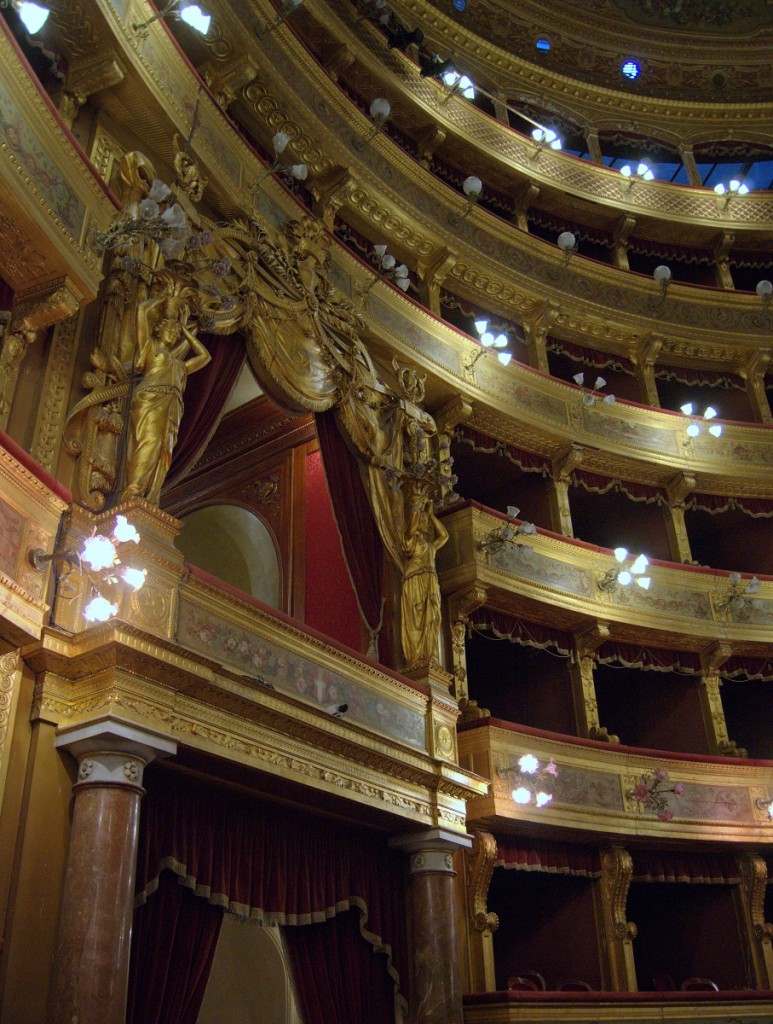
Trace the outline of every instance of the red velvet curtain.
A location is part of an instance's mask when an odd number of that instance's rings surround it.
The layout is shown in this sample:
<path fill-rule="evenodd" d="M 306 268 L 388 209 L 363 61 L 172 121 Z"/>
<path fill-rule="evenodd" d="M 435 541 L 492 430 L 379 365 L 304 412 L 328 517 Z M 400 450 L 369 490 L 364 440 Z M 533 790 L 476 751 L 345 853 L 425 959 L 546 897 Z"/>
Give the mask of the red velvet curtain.
<path fill-rule="evenodd" d="M 734 655 L 726 661 L 720 670 L 720 677 L 730 679 L 755 680 L 768 682 L 773 680 L 773 658 L 761 659 L 738 655 Z"/>
<path fill-rule="evenodd" d="M 148 901 L 136 910 L 133 925 L 127 1017 L 127 1024 L 196 1024 L 206 989 L 223 917 L 223 910 L 198 897 L 180 884 L 178 878 L 170 872 L 164 872 L 159 879 L 158 889 Z"/>
<path fill-rule="evenodd" d="M 582 846 L 544 840 L 530 840 L 524 837 L 512 835 L 497 836 L 497 852 L 495 866 L 509 869 L 555 873 L 591 878 L 601 877 L 601 865 L 598 851 L 593 847 Z"/>
<path fill-rule="evenodd" d="M 140 826 L 137 874 L 137 904 L 152 902 L 163 869 L 171 869 L 204 902 L 268 925 L 307 925 L 320 923 L 356 907 L 363 947 L 384 954 L 381 959 L 392 980 L 394 993 L 402 980 L 407 980 L 405 903 L 406 860 L 403 854 L 388 847 L 385 837 L 278 804 L 263 802 L 252 796 L 197 779 L 168 768 L 150 766 L 145 775 L 146 794 Z M 152 954 L 152 948 L 139 950 L 141 958 Z"/>
<path fill-rule="evenodd" d="M 696 653 L 664 649 L 643 647 L 618 641 L 607 641 L 598 648 L 596 659 L 601 664 L 618 663 L 625 667 L 636 667 L 644 670 L 663 671 L 671 671 L 683 674 L 696 675 L 701 673 L 700 657 Z"/>
<path fill-rule="evenodd" d="M 348 911 L 327 922 L 299 928 L 283 928 L 283 936 L 292 967 L 299 1007 L 305 1024 L 394 1024 L 395 1017 L 393 984 L 386 969 L 385 957 L 373 951 L 360 935 L 356 911 Z"/>
<path fill-rule="evenodd" d="M 599 370 L 609 368 L 632 375 L 634 371 L 631 361 L 624 356 L 575 345 L 562 339 L 558 339 L 548 336 L 547 341 L 547 349 L 561 354 L 576 362 L 580 362 Z"/>
<path fill-rule="evenodd" d="M 539 472 L 543 475 L 548 475 L 550 471 L 548 461 L 543 456 L 520 449 L 503 441 L 498 440 L 462 424 L 456 428 L 453 440 L 458 443 L 466 444 L 476 452 L 501 455 L 526 472 Z"/>
<path fill-rule="evenodd" d="M 315 422 L 334 515 L 340 535 L 346 561 L 362 617 L 371 636 L 370 657 L 378 658 L 375 646 L 381 627 L 383 603 L 383 571 L 384 555 L 383 546 L 361 477 L 357 460 L 350 452 L 336 424 L 333 410 L 315 415 Z M 382 663 L 391 664 L 387 651 L 383 650 Z"/>
<path fill-rule="evenodd" d="M 633 867 L 633 881 L 644 882 L 661 882 L 707 884 L 740 884 L 739 870 L 730 856 L 673 852 L 653 852 L 640 850 L 632 851 Z"/>
<path fill-rule="evenodd" d="M 632 481 L 616 479 L 582 470 L 575 470 L 570 475 L 570 483 L 574 486 L 581 486 L 588 491 L 603 494 L 613 490 L 623 493 L 630 499 L 634 501 L 667 505 L 667 500 L 661 491 L 657 488 Z"/>
<path fill-rule="evenodd" d="M 245 359 L 246 351 L 241 335 L 226 336 L 202 334 L 201 339 L 212 357 L 210 364 L 188 377 L 184 397 L 184 411 L 172 462 L 165 484 L 167 488 L 182 480 L 206 447 L 219 422 L 225 404 L 238 377 Z"/>
<path fill-rule="evenodd" d="M 544 625 L 529 623 L 504 613 L 484 608 L 473 610 L 469 617 L 471 626 L 475 629 L 490 632 L 500 639 L 506 639 L 512 642 L 541 649 L 552 647 L 560 654 L 568 657 L 572 652 L 574 647 L 571 635 Z"/>
<path fill-rule="evenodd" d="M 684 506 L 688 509 L 706 511 L 712 514 L 721 513 L 731 510 L 737 510 L 745 513 L 754 518 L 773 517 L 773 502 L 767 499 L 729 496 L 702 493 L 689 496 Z"/>

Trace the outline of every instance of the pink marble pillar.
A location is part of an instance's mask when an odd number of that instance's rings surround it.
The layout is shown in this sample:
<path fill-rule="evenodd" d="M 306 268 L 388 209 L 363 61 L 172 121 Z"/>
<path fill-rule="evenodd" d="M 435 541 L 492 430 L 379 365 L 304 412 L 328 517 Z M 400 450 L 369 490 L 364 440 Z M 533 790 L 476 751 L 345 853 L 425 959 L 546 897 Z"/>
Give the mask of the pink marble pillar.
<path fill-rule="evenodd" d="M 56 744 L 76 757 L 80 766 L 74 788 L 74 805 L 55 959 L 49 1016 L 50 1024 L 124 1024 L 125 1017 L 140 802 L 143 794 L 142 781 L 144 766 L 154 758 L 175 753 L 176 744 L 160 733 L 108 716 L 82 724 L 59 729 Z"/>
<path fill-rule="evenodd" d="M 403 849 L 410 855 L 409 897 L 412 949 L 411 1024 L 463 1024 L 462 990 L 455 904 L 455 874 L 453 852 L 472 846 L 472 837 L 439 828 L 428 830 L 392 839 L 390 845 Z"/>

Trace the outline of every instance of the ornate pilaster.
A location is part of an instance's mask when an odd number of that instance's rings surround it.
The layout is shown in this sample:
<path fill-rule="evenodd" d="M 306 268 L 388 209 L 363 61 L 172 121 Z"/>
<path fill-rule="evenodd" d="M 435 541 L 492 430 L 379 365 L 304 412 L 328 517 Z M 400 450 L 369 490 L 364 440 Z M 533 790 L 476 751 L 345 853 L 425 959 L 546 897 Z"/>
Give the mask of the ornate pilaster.
<path fill-rule="evenodd" d="M 37 331 L 14 331 L 4 333 L 0 355 L 0 429 L 4 430 L 7 426 L 12 406 L 21 366 L 29 346 L 36 339 Z"/>
<path fill-rule="evenodd" d="M 459 255 L 445 247 L 440 247 L 431 252 L 425 257 L 420 257 L 417 264 L 417 270 L 419 278 L 419 293 L 422 303 L 433 313 L 439 316 L 441 312 L 440 305 L 440 290 L 443 282 L 452 269 Z"/>
<path fill-rule="evenodd" d="M 701 709 L 711 753 L 731 757 L 748 757 L 745 748 L 740 748 L 729 738 L 725 716 L 720 693 L 721 681 L 719 670 L 732 653 L 732 646 L 727 643 L 717 642 L 701 653 L 702 674 L 698 681 Z"/>
<path fill-rule="evenodd" d="M 80 316 L 73 316 L 57 324 L 53 329 L 48 360 L 41 388 L 41 395 L 30 454 L 51 473 L 55 475 L 60 452 L 62 434 L 67 411 L 67 401 L 74 374 Z"/>
<path fill-rule="evenodd" d="M 559 307 L 555 302 L 547 301 L 538 308 L 534 315 L 524 319 L 523 324 L 524 337 L 528 352 L 530 366 L 548 374 L 549 372 L 546 343 L 548 333 L 559 316 Z"/>
<path fill-rule="evenodd" d="M 348 167 L 334 166 L 328 171 L 318 177 L 311 183 L 310 188 L 313 199 L 312 209 L 315 215 L 321 219 L 327 229 L 333 231 L 336 214 L 338 210 L 347 200 L 354 181 Z"/>
<path fill-rule="evenodd" d="M 419 161 L 425 168 L 429 168 L 433 155 L 446 139 L 446 132 L 436 124 L 432 123 L 423 134 L 419 136 L 416 143 L 417 147 L 417 157 Z"/>
<path fill-rule="evenodd" d="M 610 632 L 608 624 L 603 622 L 597 622 L 575 635 L 575 658 L 570 667 L 572 690 L 578 734 L 593 739 L 619 744 L 619 738 L 601 726 L 599 719 L 594 677 L 595 653 L 599 646 L 609 638 Z"/>
<path fill-rule="evenodd" d="M 404 850 L 410 857 L 409 892 L 410 922 L 413 941 L 412 978 L 412 1024 L 463 1024 L 462 987 L 459 966 L 458 935 L 455 907 L 455 886 L 454 853 L 472 846 L 472 837 L 451 833 L 439 827 L 391 839 L 390 845 Z"/>
<path fill-rule="evenodd" d="M 623 214 L 618 220 L 614 229 L 613 241 L 614 245 L 613 252 L 614 265 L 626 271 L 630 269 L 627 249 L 629 236 L 636 226 L 636 218 L 628 214 Z"/>
<path fill-rule="evenodd" d="M 552 461 L 551 481 L 552 485 L 549 494 L 552 529 L 569 538 L 574 537 L 569 498 L 569 479 L 573 470 L 581 464 L 584 452 L 582 446 L 572 443 L 560 452 Z"/>
<path fill-rule="evenodd" d="M 759 854 L 745 852 L 738 855 L 736 859 L 741 877 L 741 884 L 738 892 L 744 929 L 747 976 L 747 984 L 753 988 L 768 990 L 773 988 L 773 924 L 764 921 L 764 906 L 767 881 L 767 864 Z"/>
<path fill-rule="evenodd" d="M 493 945 L 493 932 L 499 927 L 499 919 L 496 914 L 487 910 L 488 891 L 493 872 L 497 846 L 495 837 L 488 832 L 472 831 L 472 848 L 465 851 L 466 900 L 468 920 L 468 954 L 469 988 L 475 992 L 496 991 Z"/>
<path fill-rule="evenodd" d="M 526 181 L 516 188 L 513 193 L 514 213 L 514 218 L 519 229 L 528 232 L 528 210 L 537 200 L 540 194 L 541 190 L 536 184 Z"/>
<path fill-rule="evenodd" d="M 645 404 L 656 408 L 661 407 L 654 372 L 654 367 L 663 344 L 664 338 L 649 332 L 641 341 L 635 350 L 631 352 L 629 357 L 633 363 L 639 388 L 640 400 Z"/>
<path fill-rule="evenodd" d="M 451 645 L 453 676 L 453 694 L 459 702 L 469 700 L 466 655 L 466 629 L 469 613 L 485 604 L 488 592 L 485 587 L 473 586 L 450 597 L 448 601 L 449 620 L 451 624 Z"/>
<path fill-rule="evenodd" d="M 765 385 L 765 380 L 772 354 L 770 349 L 757 349 L 749 357 L 744 364 L 739 367 L 739 373 L 746 382 L 746 389 L 756 422 L 765 423 L 772 423 L 773 419 Z"/>
<path fill-rule="evenodd" d="M 0 656 L 0 810 L 2 807 L 4 790 L 7 774 L 12 728 L 17 705 L 21 680 L 21 672 L 19 666 L 19 651 L 12 651 Z"/>
<path fill-rule="evenodd" d="M 687 175 L 690 186 L 702 187 L 703 181 L 700 171 L 698 169 L 694 154 L 692 145 L 680 145 L 680 153 Z"/>
<path fill-rule="evenodd" d="M 666 490 L 668 502 L 662 509 L 669 540 L 671 557 L 673 561 L 689 564 L 692 560 L 692 554 L 685 521 L 685 504 L 688 497 L 693 491 L 696 485 L 696 479 L 692 474 L 677 473 L 668 483 Z"/>
<path fill-rule="evenodd" d="M 714 243 L 714 262 L 716 283 L 718 287 L 730 290 L 735 288 L 730 268 L 729 259 L 730 252 L 735 243 L 736 237 L 735 233 L 725 231 L 720 234 Z"/>
<path fill-rule="evenodd" d="M 601 850 L 602 875 L 594 889 L 594 900 L 598 925 L 601 932 L 601 941 L 604 954 L 602 958 L 602 989 L 614 991 L 638 991 L 632 944 L 637 934 L 636 924 L 627 921 L 626 906 L 633 868 L 632 857 L 623 847 L 609 846 Z"/>
<path fill-rule="evenodd" d="M 70 752 L 79 762 L 78 775 L 74 788 L 74 805 L 51 993 L 49 1021 L 53 1024 L 123 1024 L 125 1016 L 139 815 L 144 767 L 154 758 L 175 753 L 177 744 L 159 732 L 109 717 L 58 729 L 57 748 Z"/>

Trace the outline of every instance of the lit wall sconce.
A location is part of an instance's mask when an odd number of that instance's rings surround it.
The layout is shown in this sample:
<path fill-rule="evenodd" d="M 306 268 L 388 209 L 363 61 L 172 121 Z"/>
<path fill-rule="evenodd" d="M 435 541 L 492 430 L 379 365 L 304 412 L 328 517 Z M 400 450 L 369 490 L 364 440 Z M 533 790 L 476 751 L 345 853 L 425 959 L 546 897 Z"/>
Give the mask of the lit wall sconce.
<path fill-rule="evenodd" d="M 635 170 L 631 165 L 625 165 L 620 168 L 620 174 L 627 179 L 627 191 L 631 192 L 637 183 L 641 181 L 648 181 L 653 180 L 655 176 L 653 171 L 645 161 L 640 161 Z"/>
<path fill-rule="evenodd" d="M 499 331 L 495 334 L 493 329 L 489 329 L 489 323 L 485 320 L 477 320 L 474 325 L 482 347 L 478 355 L 482 355 L 489 351 L 496 351 L 498 361 L 503 365 L 508 365 L 512 358 L 512 354 L 509 350 L 510 340 L 505 331 Z"/>
<path fill-rule="evenodd" d="M 283 24 L 287 19 L 291 15 L 302 6 L 304 0 L 282 0 L 280 11 L 280 16 L 272 23 L 265 25 L 261 28 L 256 29 L 257 36 L 261 38 L 270 33 Z"/>
<path fill-rule="evenodd" d="M 615 404 L 616 400 L 614 394 L 607 394 L 603 396 L 594 393 L 599 391 L 606 386 L 606 380 L 598 375 L 594 382 L 592 389 L 585 389 L 582 398 L 583 405 L 590 407 L 600 401 L 603 404 L 610 406 Z M 573 379 L 579 387 L 584 388 L 584 372 L 574 374 Z"/>
<path fill-rule="evenodd" d="M 668 289 L 671 283 L 672 273 L 669 267 L 662 264 L 654 268 L 653 277 L 660 290 L 660 297 L 654 309 L 660 310 L 665 302 Z"/>
<path fill-rule="evenodd" d="M 769 310 L 773 296 L 773 282 L 766 279 L 763 279 L 758 282 L 755 289 L 757 295 L 762 301 L 763 308 L 767 311 Z"/>
<path fill-rule="evenodd" d="M 355 139 L 353 142 L 354 148 L 358 151 L 363 151 L 375 137 L 382 132 L 389 118 L 391 111 L 391 106 L 388 100 L 381 98 L 377 98 L 372 101 L 369 109 L 370 115 L 374 122 L 374 125 L 369 134 L 363 139 Z"/>
<path fill-rule="evenodd" d="M 280 131 L 275 134 L 272 139 L 272 144 L 275 154 L 275 158 L 273 162 L 253 184 L 250 188 L 250 192 L 255 192 L 268 177 L 278 173 L 283 173 L 297 180 L 305 180 L 308 175 L 308 167 L 304 164 L 285 164 L 280 158 L 291 141 L 291 137 L 288 133 Z"/>
<path fill-rule="evenodd" d="M 749 191 L 748 186 L 739 179 L 732 179 L 727 186 L 721 183 L 714 186 L 714 191 L 717 196 L 724 197 L 723 209 L 727 209 L 733 199 L 737 196 L 746 195 Z"/>
<path fill-rule="evenodd" d="M 538 531 L 535 524 L 527 521 L 518 521 L 519 508 L 512 506 L 507 506 L 508 524 L 492 529 L 486 537 L 478 543 L 478 548 L 488 554 L 496 553 L 508 544 L 519 545 L 523 543 L 522 537 L 536 535 Z"/>
<path fill-rule="evenodd" d="M 562 149 L 562 141 L 556 132 L 552 129 L 539 127 L 532 130 L 531 134 L 532 138 L 537 144 L 536 148 L 532 154 L 531 159 L 535 161 L 539 159 L 543 150 L 548 149 L 557 151 Z"/>
<path fill-rule="evenodd" d="M 557 239 L 557 245 L 563 254 L 562 265 L 563 268 L 567 267 L 572 255 L 578 250 L 578 241 L 575 235 L 570 231 L 565 231 L 560 233 Z"/>
<path fill-rule="evenodd" d="M 702 428 L 701 420 L 709 421 L 713 419 L 717 416 L 717 411 L 711 406 L 707 407 L 702 417 L 695 413 L 693 403 L 686 403 L 680 407 L 682 413 L 691 419 L 686 429 L 687 435 L 692 438 L 700 435 Z M 722 433 L 722 426 L 719 424 L 712 424 L 708 429 L 708 433 L 714 437 L 719 437 Z"/>
<path fill-rule="evenodd" d="M 728 575 L 729 587 L 717 602 L 717 610 L 722 611 L 740 611 L 746 602 L 758 594 L 760 586 L 760 580 L 755 576 L 745 580 L 740 573 L 731 571 Z"/>
<path fill-rule="evenodd" d="M 766 810 L 770 819 L 773 820 L 773 800 L 769 800 L 768 798 L 757 798 L 755 802 L 756 807 L 762 810 Z"/>
<path fill-rule="evenodd" d="M 387 252 L 387 244 L 375 244 L 373 248 L 373 252 L 369 258 L 376 268 L 377 272 L 369 284 L 361 293 L 362 297 L 367 296 L 378 281 L 383 278 L 394 284 L 403 291 L 407 291 L 411 285 L 408 267 L 404 264 L 397 264 L 396 258 Z"/>
<path fill-rule="evenodd" d="M 0 8 L 5 9 L 9 7 L 18 13 L 22 22 L 29 33 L 34 34 L 41 30 L 47 20 L 50 13 L 49 8 L 27 0 L 0 0 Z"/>
<path fill-rule="evenodd" d="M 456 70 L 448 70 L 442 76 L 442 80 L 447 88 L 446 94 L 439 105 L 443 106 L 447 104 L 452 97 L 457 94 L 461 94 L 465 98 L 472 101 L 475 97 L 475 89 L 474 85 L 467 75 L 460 75 Z"/>
<path fill-rule="evenodd" d="M 117 515 L 111 536 L 95 533 L 85 538 L 81 552 L 59 551 L 48 554 L 41 549 L 31 549 L 28 553 L 28 561 L 38 571 L 43 571 L 49 562 L 65 566 L 65 575 L 77 571 L 86 576 L 92 588 L 92 597 L 84 609 L 84 616 L 89 623 L 106 621 L 118 612 L 118 603 L 110 601 L 102 591 L 106 590 L 114 596 L 116 587 L 122 582 L 134 590 L 140 589 L 145 582 L 147 570 L 123 565 L 118 553 L 119 546 L 129 543 L 139 544 L 140 536 L 135 527 L 122 515 Z"/>
<path fill-rule="evenodd" d="M 517 768 L 498 766 L 496 770 L 498 777 L 512 780 L 515 785 L 511 795 L 515 803 L 525 806 L 533 804 L 538 808 L 546 806 L 552 801 L 554 780 L 559 776 L 559 770 L 553 759 L 543 765 L 534 755 L 526 754 L 519 759 Z"/>
<path fill-rule="evenodd" d="M 132 28 L 141 35 L 147 35 L 147 27 L 157 20 L 165 20 L 169 18 L 183 21 L 202 35 L 207 35 L 211 21 L 211 16 L 203 11 L 197 4 L 191 3 L 186 0 L 171 0 L 167 5 L 146 21 L 139 24 L 133 24 Z"/>
<path fill-rule="evenodd" d="M 635 582 L 641 589 L 648 590 L 652 580 L 645 574 L 649 561 L 646 555 L 630 556 L 628 550 L 623 547 L 617 547 L 613 553 L 619 565 L 608 570 L 601 579 L 597 581 L 599 589 L 605 592 L 614 592 L 619 586 L 626 587 Z"/>
<path fill-rule="evenodd" d="M 467 199 L 467 204 L 461 214 L 449 216 L 449 224 L 452 226 L 458 226 L 469 214 L 474 206 L 478 201 L 482 193 L 482 182 L 478 177 L 470 175 L 462 182 L 462 189 Z"/>

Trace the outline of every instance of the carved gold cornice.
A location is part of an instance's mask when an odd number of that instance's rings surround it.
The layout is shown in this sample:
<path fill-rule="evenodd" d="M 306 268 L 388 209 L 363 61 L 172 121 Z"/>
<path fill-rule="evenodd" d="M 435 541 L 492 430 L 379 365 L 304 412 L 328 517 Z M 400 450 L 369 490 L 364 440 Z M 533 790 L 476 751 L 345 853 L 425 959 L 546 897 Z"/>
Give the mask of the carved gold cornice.
<path fill-rule="evenodd" d="M 45 287 L 47 282 L 55 283 L 65 311 L 94 298 L 101 275 L 101 261 L 88 245 L 88 236 L 93 227 L 105 228 L 115 208 L 23 66 L 4 32 L 0 32 L 0 88 L 3 104 L 0 138 L 0 164 L 4 185 L 0 201 L 0 236 L 5 254 L 3 274 L 16 290 Z"/>
<path fill-rule="evenodd" d="M 523 1002 L 511 1000 L 503 992 L 500 1002 L 493 1001 L 490 994 L 465 996 L 464 1017 L 466 1024 L 553 1024 L 557 1019 L 570 1020 L 575 1024 L 602 1024 L 635 1020 L 641 1024 L 661 1024 L 665 1020 L 699 1024 L 770 1024 L 770 1001 L 764 999 L 751 1001 L 740 999 L 731 992 L 723 992 L 718 1001 L 699 1003 L 678 998 L 653 1001 L 618 999 L 611 993 L 606 1001 L 601 1000 L 579 1005 L 576 999 L 556 1000 L 541 1005 L 535 1002 L 529 1003 L 526 1012 Z"/>
<path fill-rule="evenodd" d="M 679 120 L 687 125 L 694 110 L 694 124 L 689 129 L 701 138 L 708 125 L 722 123 L 737 128 L 740 116 L 753 120 L 755 109 L 762 123 L 768 125 L 771 114 L 765 70 L 771 30 L 750 32 L 748 22 L 740 21 L 738 34 L 726 27 L 712 38 L 704 32 L 694 36 L 682 27 L 677 31 L 654 30 L 624 19 L 617 11 L 600 15 L 582 3 L 573 11 L 564 4 L 547 12 L 539 0 L 503 10 L 501 1 L 494 20 L 495 31 L 476 32 L 476 13 L 480 18 L 481 8 L 458 21 L 425 0 L 396 0 L 392 7 L 407 23 L 420 25 L 433 44 L 454 55 L 463 71 L 486 82 L 495 81 L 504 94 L 522 95 L 530 85 L 538 102 L 549 107 L 562 101 L 578 112 L 599 116 L 622 111 L 653 119 L 653 124 Z M 631 36 L 636 34 L 636 54 L 645 67 L 647 89 L 614 89 L 614 76 L 623 57 L 630 54 Z M 518 49 L 532 50 L 537 34 L 556 35 L 563 45 L 539 63 L 516 56 Z M 502 47 L 507 30 L 514 31 L 508 46 Z M 490 0 L 482 0 L 481 6 L 491 12 Z M 753 90 L 753 103 L 743 100 Z M 722 75 L 719 89 L 714 75 Z M 560 58 L 563 51 L 572 63 Z"/>
<path fill-rule="evenodd" d="M 465 159 L 486 184 L 508 194 L 529 183 L 539 187 L 540 203 L 578 222 L 586 215 L 594 226 L 612 229 L 621 212 L 636 217 L 636 235 L 687 244 L 709 244 L 718 231 L 741 231 L 736 240 L 739 246 L 755 237 L 763 244 L 770 239 L 773 199 L 766 193 L 753 194 L 728 207 L 709 189 L 676 186 L 655 180 L 633 190 L 617 171 L 561 153 L 546 150 L 534 160 L 536 144 L 462 99 L 444 103 L 448 91 L 438 82 L 421 78 L 414 62 L 397 51 L 388 51 L 382 34 L 355 21 L 355 10 L 347 4 L 330 4 L 328 0 L 313 0 L 307 5 L 323 26 L 356 52 L 361 66 L 356 84 L 363 95 L 400 96 L 398 122 L 403 130 L 414 135 L 421 124 L 435 123 L 454 144 L 454 164 Z M 631 125 L 616 124 L 622 130 L 635 131 Z M 417 16 L 408 14 L 407 18 L 415 25 Z M 723 139 L 727 129 L 723 124 L 720 134 Z M 684 104 L 692 113 L 694 105 Z M 690 141 L 682 136 L 677 143 Z"/>
<path fill-rule="evenodd" d="M 598 581 L 617 564 L 611 554 L 552 535 L 539 534 L 493 552 L 479 547 L 492 530 L 502 525 L 503 519 L 477 507 L 466 507 L 443 517 L 452 540 L 437 554 L 441 592 L 454 604 L 457 593 L 482 590 L 487 606 L 573 633 L 593 627 L 598 621 L 608 625 L 611 639 L 688 651 L 706 652 L 710 662 L 717 640 L 729 645 L 733 654 L 747 654 L 763 658 L 771 655 L 770 630 L 773 623 L 773 583 L 762 582 L 758 606 L 731 611 L 720 606 L 729 586 L 727 574 L 697 571 L 673 564 L 653 563 L 648 570 L 652 582 L 649 590 L 618 588 L 610 592 L 599 588 Z"/>
<path fill-rule="evenodd" d="M 773 839 L 766 812 L 756 806 L 757 799 L 773 791 L 773 762 L 762 766 L 736 761 L 731 762 L 680 760 L 678 755 L 658 758 L 616 750 L 615 746 L 583 744 L 568 737 L 562 740 L 519 732 L 517 726 L 501 726 L 494 720 L 481 720 L 480 724 L 465 727 L 459 734 L 460 756 L 493 781 L 488 795 L 468 801 L 469 826 L 497 832 L 523 828 L 524 823 L 557 837 L 562 829 L 576 829 L 626 841 L 668 838 L 672 840 L 743 842 L 769 847 Z M 542 761 L 555 760 L 559 770 L 552 803 L 542 808 L 514 803 L 512 775 L 522 754 L 531 753 Z M 674 797 L 668 805 L 675 817 L 665 825 L 630 795 L 633 787 L 656 768 L 666 768 L 672 780 L 685 782 L 684 799 Z M 561 785 L 567 785 L 565 801 L 561 801 Z"/>
<path fill-rule="evenodd" d="M 115 623 L 71 637 L 46 629 L 39 642 L 22 650 L 25 662 L 37 675 L 32 717 L 57 724 L 87 721 L 90 717 L 115 712 L 133 721 L 164 730 L 182 746 L 192 748 L 333 794 L 418 823 L 465 831 L 464 797 L 486 789 L 482 782 L 458 768 L 445 766 L 420 752 L 395 744 L 345 721 L 330 717 L 286 695 L 248 681 L 245 677 L 170 641 L 164 641 L 127 624 Z"/>

